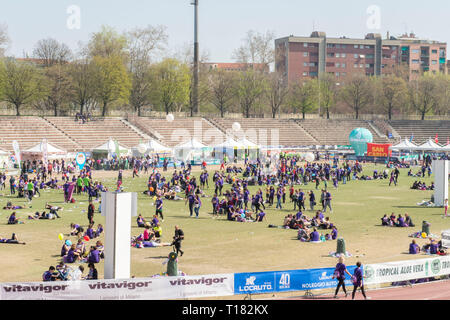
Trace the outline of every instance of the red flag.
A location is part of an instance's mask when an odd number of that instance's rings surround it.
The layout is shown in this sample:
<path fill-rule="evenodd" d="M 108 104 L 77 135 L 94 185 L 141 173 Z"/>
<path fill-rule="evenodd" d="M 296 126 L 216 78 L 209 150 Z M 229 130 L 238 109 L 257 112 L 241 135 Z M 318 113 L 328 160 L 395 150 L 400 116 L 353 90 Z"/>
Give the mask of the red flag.
<path fill-rule="evenodd" d="M 437 133 L 435 137 L 435 141 L 437 144 L 439 140 L 438 139 L 438 134 Z"/>

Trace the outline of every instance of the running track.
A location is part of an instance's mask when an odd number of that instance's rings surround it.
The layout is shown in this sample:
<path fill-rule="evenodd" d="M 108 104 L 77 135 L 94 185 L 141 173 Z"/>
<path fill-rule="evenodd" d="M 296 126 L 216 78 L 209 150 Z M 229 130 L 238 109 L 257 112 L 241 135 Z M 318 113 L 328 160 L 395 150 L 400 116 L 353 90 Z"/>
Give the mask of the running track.
<path fill-rule="evenodd" d="M 366 290 L 366 296 L 373 300 L 450 300 L 450 280 L 443 280 L 434 282 L 419 284 L 407 287 L 393 287 L 384 289 Z M 337 299 L 333 299 L 333 295 L 323 295 L 311 297 L 300 296 L 302 297 L 283 298 L 283 299 L 294 300 L 332 300 L 338 301 L 343 300 L 351 300 L 351 293 L 354 287 L 348 287 L 347 290 L 348 294 L 347 298 L 345 298 L 341 288 Z M 363 300 L 363 296 L 358 289 L 355 296 L 355 300 Z"/>

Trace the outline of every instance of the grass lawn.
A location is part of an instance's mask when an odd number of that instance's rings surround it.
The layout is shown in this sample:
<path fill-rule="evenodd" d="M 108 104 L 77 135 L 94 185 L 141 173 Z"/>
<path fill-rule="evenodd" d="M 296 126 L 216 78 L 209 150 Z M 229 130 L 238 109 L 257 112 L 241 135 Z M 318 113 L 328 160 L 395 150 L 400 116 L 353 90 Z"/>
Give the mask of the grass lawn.
<path fill-rule="evenodd" d="M 190 218 L 188 209 L 183 201 L 164 201 L 163 242 L 171 242 L 176 223 L 185 231 L 185 239 L 181 245 L 186 254 L 179 258 L 179 269 L 190 275 L 199 274 L 268 271 L 328 267 L 335 265 L 336 259 L 328 256 L 336 249 L 336 240 L 318 244 L 306 243 L 296 240 L 296 230 L 268 228 L 269 224 L 280 225 L 287 213 L 294 213 L 292 203 L 286 202 L 283 210 L 267 209 L 267 221 L 260 223 L 249 223 L 229 222 L 224 217 L 212 220 L 210 198 L 204 198 L 199 219 Z M 407 177 L 407 169 L 401 169 L 399 185 L 388 187 L 389 180 L 365 181 L 351 181 L 335 190 L 331 185 L 333 213 L 326 214 L 338 228 L 339 236 L 345 238 L 347 251 L 354 255 L 347 259 L 347 264 L 353 264 L 360 259 L 364 264 L 424 258 L 423 253 L 415 256 L 406 254 L 411 240 L 407 235 L 421 230 L 422 220 L 431 222 L 431 233 L 440 236 L 441 230 L 450 229 L 450 219 L 442 219 L 443 209 L 418 207 L 416 203 L 431 197 L 432 191 L 411 190 L 410 187 L 415 180 L 425 181 L 429 185 L 433 178 L 417 178 Z M 57 237 L 61 232 L 74 243 L 75 237 L 68 236 L 71 221 L 87 227 L 87 196 L 73 196 L 78 201 L 74 204 L 64 204 L 62 190 L 41 191 L 42 197 L 33 199 L 31 209 L 16 210 L 17 216 L 26 223 L 17 225 L 6 225 L 7 218 L 12 211 L 0 209 L 0 237 L 7 238 L 14 232 L 27 245 L 14 245 L 0 244 L 0 282 L 31 281 L 41 281 L 41 275 L 51 265 L 57 265 L 62 242 Z M 132 249 L 131 274 L 137 277 L 146 277 L 165 271 L 166 266 L 162 264 L 172 248 L 168 247 Z M 138 192 L 138 211 L 146 218 L 150 218 L 154 213 L 153 199 L 141 193 L 146 190 L 148 175 L 141 174 L 139 178 L 131 178 L 131 172 L 125 172 L 123 183 L 126 192 Z M 417 227 L 411 228 L 399 228 L 381 227 L 381 217 L 392 212 L 399 214 L 409 213 Z M 27 216 L 38 210 L 42 212 L 46 202 L 64 207 L 59 220 L 27 220 Z M 93 178 L 102 180 L 109 188 L 113 190 L 118 172 L 93 172 Z M 0 205 L 2 209 L 8 200 L 18 205 L 27 204 L 27 200 L 9 197 L 9 187 L 7 181 L 7 190 L 0 191 Z M 372 174 L 373 169 L 384 170 L 384 166 L 364 165 L 365 174 Z M 137 235 L 144 230 L 137 227 L 134 216 L 132 222 L 132 235 Z M 104 224 L 105 218 L 96 213 L 94 222 Z M 99 277 L 103 278 L 103 262 L 98 265 Z M 315 189 L 315 184 L 308 184 L 303 190 Z M 211 186 L 206 192 L 210 196 L 214 190 Z M 260 187 L 249 187 L 252 194 Z M 194 168 L 195 176 L 199 176 L 200 169 Z M 419 246 L 429 241 L 418 239 Z M 210 168 L 210 181 L 214 169 Z M 314 213 L 307 211 L 308 217 Z M 224 190 L 230 188 L 225 184 Z M 321 194 L 316 192 L 316 198 Z"/>

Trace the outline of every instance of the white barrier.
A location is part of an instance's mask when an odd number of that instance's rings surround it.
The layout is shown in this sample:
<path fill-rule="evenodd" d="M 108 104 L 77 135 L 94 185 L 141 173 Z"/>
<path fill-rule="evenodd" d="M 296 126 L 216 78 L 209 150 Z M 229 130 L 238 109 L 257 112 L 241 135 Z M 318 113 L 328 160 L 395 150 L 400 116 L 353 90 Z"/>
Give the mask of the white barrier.
<path fill-rule="evenodd" d="M 433 257 L 424 259 L 394 262 L 389 262 L 385 263 L 364 265 L 364 276 L 366 277 L 364 280 L 365 284 L 377 284 L 412 280 L 446 275 L 450 274 L 450 256 L 435 256 Z"/>
<path fill-rule="evenodd" d="M 149 300 L 172 299 L 197 298 L 203 297 L 226 296 L 234 295 L 234 274 L 217 274 L 210 275 L 175 277 L 162 277 L 119 280 L 90 280 L 59 282 L 4 283 L 0 285 L 0 300 Z"/>

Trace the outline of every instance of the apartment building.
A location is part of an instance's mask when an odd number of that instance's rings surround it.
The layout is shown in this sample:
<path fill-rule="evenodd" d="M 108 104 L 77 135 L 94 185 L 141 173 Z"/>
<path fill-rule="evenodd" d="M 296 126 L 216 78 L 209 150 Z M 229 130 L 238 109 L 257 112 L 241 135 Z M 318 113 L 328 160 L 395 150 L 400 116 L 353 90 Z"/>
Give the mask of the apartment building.
<path fill-rule="evenodd" d="M 339 80 L 356 73 L 364 74 L 368 76 L 378 76 L 391 73 L 401 67 L 407 70 L 410 80 L 425 72 L 446 72 L 447 43 L 420 39 L 413 34 L 406 34 L 399 37 L 388 36 L 384 40 L 380 34 L 367 34 L 364 39 L 353 39 L 344 37 L 336 38 L 327 38 L 325 32 L 312 32 L 311 37 L 296 37 L 292 36 L 276 39 L 275 44 L 276 59 L 275 64 L 276 71 L 281 72 L 289 82 L 300 79 L 313 78 L 325 73 L 333 74 Z"/>

